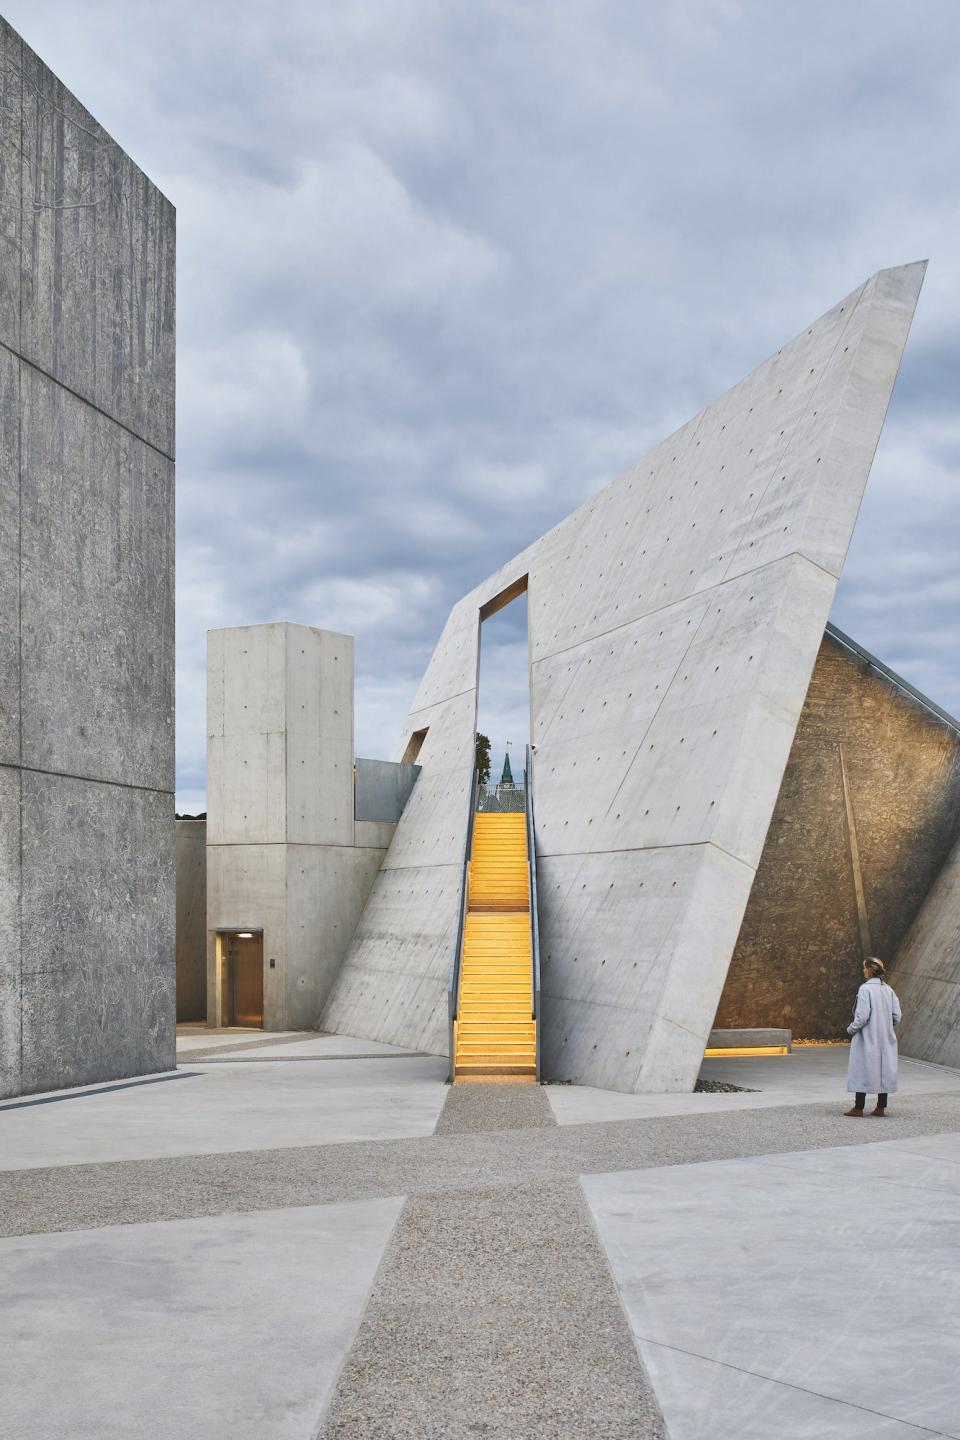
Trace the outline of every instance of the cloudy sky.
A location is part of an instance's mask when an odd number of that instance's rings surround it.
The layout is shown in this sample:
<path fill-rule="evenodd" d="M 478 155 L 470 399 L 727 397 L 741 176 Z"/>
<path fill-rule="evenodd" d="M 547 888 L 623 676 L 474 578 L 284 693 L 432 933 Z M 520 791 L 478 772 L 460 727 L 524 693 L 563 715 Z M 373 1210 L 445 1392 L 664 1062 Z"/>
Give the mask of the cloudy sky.
<path fill-rule="evenodd" d="M 960 190 L 960 4 L 952 0 L 277 0 L 6 0 L 2 11 L 178 206 L 178 787 L 179 808 L 203 808 L 206 628 L 286 618 L 354 633 L 358 652 L 357 752 L 387 757 L 450 604 L 878 268 L 929 256 L 926 284 L 833 619 L 949 710 L 960 713 Z M 489 651 L 499 703 L 484 712 L 496 744 L 522 738 L 522 636 L 508 615 Z"/>

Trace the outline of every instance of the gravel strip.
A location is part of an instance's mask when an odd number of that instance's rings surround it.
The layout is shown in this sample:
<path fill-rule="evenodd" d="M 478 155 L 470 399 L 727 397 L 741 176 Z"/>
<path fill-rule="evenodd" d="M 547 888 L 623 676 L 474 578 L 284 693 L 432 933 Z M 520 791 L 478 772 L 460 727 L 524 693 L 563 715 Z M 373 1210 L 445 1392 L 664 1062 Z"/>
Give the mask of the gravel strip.
<path fill-rule="evenodd" d="M 546 1096 L 537 1083 L 511 1080 L 495 1081 L 469 1080 L 453 1084 L 435 1128 L 435 1135 L 534 1128 L 555 1128 L 556 1121 Z"/>
<path fill-rule="evenodd" d="M 667 1440 L 661 1413 L 644 1372 L 579 1185 L 569 1180 L 525 1189 L 442 1192 L 413 1198 L 405 1207 L 381 1267 L 363 1320 L 317 1440 L 518 1440 Z"/>
<path fill-rule="evenodd" d="M 428 1138 L 340 1144 L 0 1172 L 0 1234 L 27 1234 L 396 1195 L 544 1184 L 586 1174 L 871 1143 L 960 1130 L 960 1097 L 953 1094 L 898 1099 L 897 1111 L 882 1122 L 855 1122 L 841 1116 L 838 1105 L 808 1105 L 566 1126 L 442 1134 Z"/>

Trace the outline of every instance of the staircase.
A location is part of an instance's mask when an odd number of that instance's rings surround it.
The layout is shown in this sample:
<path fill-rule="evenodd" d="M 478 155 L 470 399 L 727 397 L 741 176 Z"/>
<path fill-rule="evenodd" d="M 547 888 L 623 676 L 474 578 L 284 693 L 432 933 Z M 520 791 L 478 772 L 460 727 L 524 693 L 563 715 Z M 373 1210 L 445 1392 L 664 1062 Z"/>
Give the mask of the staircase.
<path fill-rule="evenodd" d="M 459 1013 L 456 1034 L 455 1075 L 500 1074 L 536 1076 L 536 1036 L 531 957 L 531 927 L 526 814 L 522 813 L 477 813 L 474 818 L 472 857 L 468 868 L 468 907 L 464 922 Z"/>

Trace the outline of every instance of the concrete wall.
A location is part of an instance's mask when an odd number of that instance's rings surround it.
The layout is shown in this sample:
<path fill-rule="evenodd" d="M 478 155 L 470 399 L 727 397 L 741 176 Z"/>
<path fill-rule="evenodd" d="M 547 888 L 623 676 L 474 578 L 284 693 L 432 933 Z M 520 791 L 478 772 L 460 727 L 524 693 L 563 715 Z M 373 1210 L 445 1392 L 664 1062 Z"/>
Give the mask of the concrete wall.
<path fill-rule="evenodd" d="M 323 1016 L 325 1027 L 445 1054 L 447 1043 L 446 987 L 455 940 L 462 853 L 473 759 L 480 616 L 527 581 L 543 989 L 543 1064 L 547 1075 L 626 1091 L 688 1089 L 694 1082 L 737 938 L 922 281 L 923 264 L 880 272 L 585 505 L 456 604 L 414 700 L 397 757 L 413 733 L 425 729 L 420 775 Z"/>
<path fill-rule="evenodd" d="M 302 626 L 279 623 L 212 631 L 208 638 L 207 992 L 209 1025 L 220 1024 L 222 1013 L 216 950 L 216 930 L 262 929 L 264 949 L 264 1026 L 268 1030 L 309 1028 L 316 1022 L 396 826 L 383 820 L 355 821 L 353 733 L 354 653 L 352 637 Z"/>
<path fill-rule="evenodd" d="M 932 889 L 895 959 L 891 978 L 900 998 L 904 1013 L 899 1039 L 901 1053 L 909 1057 L 943 1065 L 960 1066 L 960 847 L 958 843 Z"/>
<path fill-rule="evenodd" d="M 207 1001 L 206 930 L 206 820 L 183 819 L 176 821 L 176 1017 L 178 1022 L 198 1022 L 206 1020 Z"/>
<path fill-rule="evenodd" d="M 960 830 L 960 736 L 956 723 L 924 704 L 915 693 L 837 632 L 828 632 L 822 643 L 716 1017 L 717 1027 L 787 1026 L 799 1038 L 845 1037 L 865 953 L 878 954 L 888 965 L 942 867 Z"/>
<path fill-rule="evenodd" d="M 355 765 L 355 820 L 362 822 L 382 822 L 397 823 L 413 790 L 420 772 L 420 767 L 414 764 L 357 758 Z"/>
<path fill-rule="evenodd" d="M 171 205 L 6 23 L 0 20 L 0 626 L 0 1095 L 29 1092 L 161 1070 L 174 1064 L 174 826 L 173 821 L 175 216 Z"/>

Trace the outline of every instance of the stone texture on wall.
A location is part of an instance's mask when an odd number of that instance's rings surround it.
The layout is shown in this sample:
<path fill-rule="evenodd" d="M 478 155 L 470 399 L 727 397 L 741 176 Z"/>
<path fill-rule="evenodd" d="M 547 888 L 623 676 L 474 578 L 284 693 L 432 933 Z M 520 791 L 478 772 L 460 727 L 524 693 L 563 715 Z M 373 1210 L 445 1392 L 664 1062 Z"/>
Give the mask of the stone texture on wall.
<path fill-rule="evenodd" d="M 543 1067 L 548 1076 L 631 1092 L 692 1088 L 721 993 L 915 308 L 925 266 L 918 264 L 878 273 L 453 608 L 413 703 L 397 758 L 415 733 L 427 730 L 417 758 L 422 770 L 323 1016 L 324 1027 L 444 1054 L 447 1048 L 447 987 L 454 947 L 474 745 L 479 625 L 499 600 L 527 584 L 541 938 Z"/>
<path fill-rule="evenodd" d="M 174 1063 L 174 863 L 173 786 L 175 217 L 172 206 L 10 27 L 0 24 L 0 698 L 0 1095 L 36 1091 L 166 1069 Z"/>
<path fill-rule="evenodd" d="M 938 1064 L 960 1067 L 960 846 L 958 842 L 903 942 L 894 963 L 891 979 L 901 999 L 903 1016 L 899 1037 L 901 1052 L 910 1057 Z"/>
<path fill-rule="evenodd" d="M 203 1022 L 207 1016 L 206 911 L 207 886 L 206 879 L 206 821 L 201 819 L 177 819 L 176 824 L 176 1017 L 178 1022 Z"/>
<path fill-rule="evenodd" d="M 844 1037 L 861 975 L 864 946 L 861 919 L 865 917 L 870 950 L 889 965 L 960 833 L 960 734 L 955 726 L 927 707 L 837 632 L 824 636 L 717 1013 L 717 1028 L 785 1026 L 799 1039 Z M 862 917 L 855 884 L 855 853 L 862 878 Z M 852 847 L 846 800 L 852 813 L 856 850 Z"/>

